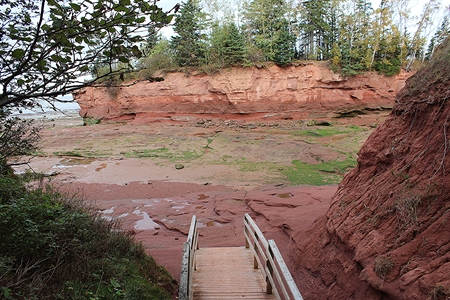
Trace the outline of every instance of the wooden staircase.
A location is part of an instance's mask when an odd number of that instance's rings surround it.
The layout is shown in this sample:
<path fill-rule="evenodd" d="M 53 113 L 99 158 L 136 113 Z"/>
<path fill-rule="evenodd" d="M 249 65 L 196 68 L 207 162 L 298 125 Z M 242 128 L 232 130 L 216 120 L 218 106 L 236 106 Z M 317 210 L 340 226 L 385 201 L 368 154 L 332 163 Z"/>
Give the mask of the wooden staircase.
<path fill-rule="evenodd" d="M 198 250 L 196 256 L 197 264 L 197 268 L 194 273 L 193 290 L 193 299 L 234 299 L 276 299 L 274 294 L 266 294 L 265 289 L 266 283 L 259 269 L 253 269 L 253 253 L 249 248 L 241 247 L 227 247 L 225 248 L 203 248 Z"/>
<path fill-rule="evenodd" d="M 198 232 L 196 215 L 193 216 L 187 240 L 184 244 L 182 266 L 180 277 L 180 284 L 179 299 L 183 300 L 192 299 L 286 299 L 304 300 L 301 295 L 274 241 L 272 240 L 267 241 L 255 223 L 247 213 L 244 217 L 244 232 L 246 247 L 198 248 Z"/>

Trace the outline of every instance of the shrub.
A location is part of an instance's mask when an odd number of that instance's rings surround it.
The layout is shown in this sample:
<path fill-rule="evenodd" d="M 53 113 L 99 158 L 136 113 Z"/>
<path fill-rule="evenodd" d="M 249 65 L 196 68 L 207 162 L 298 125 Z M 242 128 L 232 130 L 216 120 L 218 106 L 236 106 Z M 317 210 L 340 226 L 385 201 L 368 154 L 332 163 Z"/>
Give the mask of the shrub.
<path fill-rule="evenodd" d="M 156 265 L 153 259 L 146 254 L 143 245 L 135 242 L 131 236 L 122 233 L 118 223 L 104 220 L 94 207 L 88 207 L 81 201 L 69 198 L 47 187 L 45 191 L 41 189 L 31 190 L 26 189 L 23 182 L 16 178 L 0 176 L 0 296 L 12 299 L 170 299 L 174 291 L 173 281 L 167 271 Z"/>
<path fill-rule="evenodd" d="M 395 264 L 390 257 L 377 257 L 375 260 L 375 271 L 378 276 L 383 279 L 391 272 L 395 265 Z"/>

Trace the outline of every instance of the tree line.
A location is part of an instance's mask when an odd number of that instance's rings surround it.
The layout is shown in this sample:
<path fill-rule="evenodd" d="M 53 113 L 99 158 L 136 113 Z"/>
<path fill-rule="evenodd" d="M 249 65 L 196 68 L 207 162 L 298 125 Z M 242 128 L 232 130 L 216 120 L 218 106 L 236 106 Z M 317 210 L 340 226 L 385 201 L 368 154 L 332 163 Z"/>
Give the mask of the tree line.
<path fill-rule="evenodd" d="M 211 70 L 232 66 L 249 66 L 262 62 L 273 62 L 281 66 L 285 66 L 297 60 L 328 60 L 332 69 L 344 75 L 353 75 L 366 71 L 376 71 L 386 75 L 398 74 L 402 68 L 411 69 L 417 61 L 422 62 L 429 59 L 436 48 L 449 34 L 449 23 L 450 7 L 442 7 L 440 0 L 426 0 L 419 16 L 412 16 L 411 11 L 412 0 L 382 0 L 378 8 L 374 8 L 369 0 L 308 0 L 304 1 L 282 0 L 189 0 L 181 3 L 173 25 L 174 35 L 168 39 L 156 34 L 150 34 L 149 38 L 144 46 L 146 55 L 139 63 L 140 67 L 153 69 L 175 66 L 183 67 L 198 66 Z M 150 28 L 148 33 L 157 33 L 154 28 Z"/>

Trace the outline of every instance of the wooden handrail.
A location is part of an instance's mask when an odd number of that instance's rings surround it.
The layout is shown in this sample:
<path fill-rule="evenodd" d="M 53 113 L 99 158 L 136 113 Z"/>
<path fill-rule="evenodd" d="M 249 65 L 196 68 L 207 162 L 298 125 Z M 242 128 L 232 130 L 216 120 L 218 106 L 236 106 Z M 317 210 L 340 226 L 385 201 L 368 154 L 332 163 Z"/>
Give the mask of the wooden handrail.
<path fill-rule="evenodd" d="M 186 300 L 193 299 L 193 273 L 196 268 L 196 263 L 195 258 L 196 254 L 196 250 L 198 250 L 198 236 L 197 217 L 194 215 L 192 218 L 187 240 L 184 244 L 183 247 L 182 264 L 180 276 L 179 299 L 182 300 Z"/>
<path fill-rule="evenodd" d="M 274 294 L 278 300 L 285 299 L 304 300 L 294 281 L 278 249 L 274 240 L 267 241 L 258 227 L 249 214 L 245 214 L 244 219 L 244 234 L 247 248 L 251 248 L 254 254 L 254 269 L 259 268 L 266 279 L 266 294 Z"/>

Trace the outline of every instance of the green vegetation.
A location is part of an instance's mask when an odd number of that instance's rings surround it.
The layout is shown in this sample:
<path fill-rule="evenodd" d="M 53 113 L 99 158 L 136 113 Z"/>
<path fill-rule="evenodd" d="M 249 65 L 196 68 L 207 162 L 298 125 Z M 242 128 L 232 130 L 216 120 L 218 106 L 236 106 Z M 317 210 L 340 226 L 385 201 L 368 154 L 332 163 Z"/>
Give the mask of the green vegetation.
<path fill-rule="evenodd" d="M 77 148 L 77 149 L 66 151 L 59 151 L 53 152 L 53 155 L 59 156 L 63 156 L 78 157 L 83 158 L 102 157 L 110 155 L 112 154 L 109 152 L 104 151 L 100 152 L 96 150 L 94 151 L 86 149 Z"/>
<path fill-rule="evenodd" d="M 83 117 L 83 126 L 95 125 L 100 123 L 101 121 L 101 119 L 97 119 L 89 117 L 85 117 L 84 119 Z"/>
<path fill-rule="evenodd" d="M 94 208 L 85 206 L 82 201 L 72 199 L 48 188 L 31 190 L 26 188 L 23 182 L 19 179 L 8 176 L 0 176 L 0 298 L 9 299 L 170 299 L 175 287 L 172 278 L 164 269 L 156 265 L 152 258 L 146 255 L 143 245 L 135 242 L 130 236 L 122 232 L 118 223 L 104 220 Z"/>
<path fill-rule="evenodd" d="M 324 127 L 326 128 L 318 127 L 317 127 L 313 129 L 309 129 L 292 131 L 291 134 L 295 136 L 299 136 L 320 137 L 327 137 L 340 134 L 348 134 L 360 132 L 365 130 L 367 130 L 357 126 L 337 127 L 332 126 L 328 127 Z"/>
<path fill-rule="evenodd" d="M 58 101 L 56 97 L 68 94 L 98 80 L 106 79 L 116 75 L 120 78 L 133 69 L 132 62 L 143 55 L 139 45 L 146 40 L 145 35 L 140 33 L 150 27 L 159 29 L 172 21 L 173 15 L 164 12 L 156 4 L 143 0 L 123 1 L 119 3 L 112 0 L 95 1 L 87 3 L 81 0 L 75 0 L 68 2 L 50 0 L 41 3 L 25 1 L 5 1 L 0 6 L 0 55 L 2 59 L 0 63 L 0 84 L 2 88 L 0 92 L 0 117 L 10 114 L 12 108 L 39 108 L 42 104 L 38 101 L 45 100 L 51 103 Z M 79 77 L 90 73 L 94 74 L 93 82 L 81 82 Z"/>
<path fill-rule="evenodd" d="M 194 160 L 199 158 L 204 154 L 189 150 L 183 151 L 172 152 L 169 148 L 163 147 L 164 148 L 151 149 L 133 150 L 125 154 L 126 157 L 143 158 L 155 158 L 166 159 L 171 162 L 182 161 L 184 162 Z"/>
<path fill-rule="evenodd" d="M 346 76 L 352 76 L 369 71 L 373 71 L 390 76 L 398 74 L 402 67 L 409 69 L 423 65 L 424 61 L 430 59 L 437 47 L 449 34 L 448 16 L 441 20 L 431 17 L 445 9 L 435 1 L 425 6 L 419 16 L 412 16 L 408 11 L 411 4 L 403 3 L 402 11 L 397 9 L 399 4 L 397 0 L 382 1 L 379 8 L 373 7 L 368 0 L 344 1 L 322 0 L 318 1 L 256 0 L 245 1 L 231 0 L 189 0 L 182 3 L 175 19 L 174 30 L 178 34 L 170 39 L 170 46 L 165 53 L 172 63 L 164 70 L 181 68 L 189 73 L 188 67 L 211 74 L 231 66 L 252 66 L 263 67 L 270 63 L 274 63 L 282 67 L 302 63 L 307 60 L 329 61 L 329 68 Z M 167 40 L 161 38 L 149 40 L 144 49 L 158 48 L 160 44 L 167 45 Z M 415 18 L 419 20 L 415 31 L 411 33 L 404 31 L 404 25 Z M 443 21 L 427 47 L 426 43 L 428 31 Z M 160 63 L 156 59 L 155 66 Z M 151 70 L 155 68 L 147 65 Z"/>
<path fill-rule="evenodd" d="M 304 184 L 321 186 L 319 185 L 337 184 L 342 180 L 344 173 L 356 167 L 356 160 L 348 158 L 346 160 L 342 161 L 335 160 L 327 162 L 322 162 L 315 164 L 309 164 L 296 160 L 292 162 L 293 166 L 287 167 L 281 171 L 288 179 L 293 184 Z"/>

